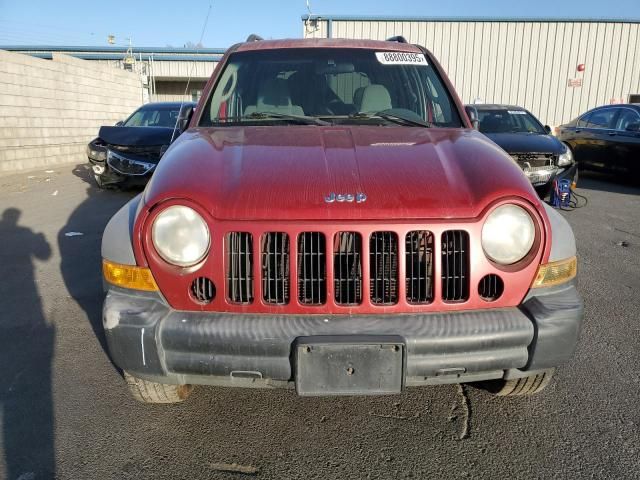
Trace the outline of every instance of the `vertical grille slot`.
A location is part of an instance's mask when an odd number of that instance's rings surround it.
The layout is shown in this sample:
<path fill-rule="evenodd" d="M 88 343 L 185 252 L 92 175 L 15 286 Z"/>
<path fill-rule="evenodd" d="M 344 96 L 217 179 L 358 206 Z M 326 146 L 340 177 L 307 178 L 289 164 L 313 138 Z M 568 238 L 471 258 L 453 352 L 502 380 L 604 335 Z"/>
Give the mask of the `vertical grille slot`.
<path fill-rule="evenodd" d="M 395 304 L 398 300 L 398 242 L 397 235 L 393 232 L 381 231 L 372 233 L 369 244 L 370 278 L 370 296 L 372 303 L 384 305 Z"/>
<path fill-rule="evenodd" d="M 336 303 L 344 305 L 356 305 L 361 303 L 362 299 L 362 266 L 361 261 L 362 243 L 362 239 L 360 234 L 356 232 L 340 232 L 336 234 L 334 241 L 334 281 L 335 299 Z"/>
<path fill-rule="evenodd" d="M 268 232 L 262 236 L 261 250 L 262 262 L 262 286 L 263 298 L 266 303 L 284 305 L 289 303 L 289 238 L 287 234 L 282 232 Z"/>
<path fill-rule="evenodd" d="M 320 305 L 326 303 L 326 243 L 324 235 L 319 232 L 302 232 L 298 238 L 297 268 L 298 278 L 298 299 L 301 304 L 310 305 Z"/>
<path fill-rule="evenodd" d="M 442 299 L 445 301 L 463 301 L 469 299 L 469 236 L 467 232 L 459 230 L 445 231 L 442 235 L 442 263 L 441 267 L 442 289 Z"/>
<path fill-rule="evenodd" d="M 406 297 L 408 303 L 415 304 L 426 304 L 432 302 L 433 298 L 433 254 L 434 238 L 431 232 L 422 230 L 407 232 L 405 239 L 406 285 Z"/>
<path fill-rule="evenodd" d="M 254 297 L 253 286 L 253 242 L 252 235 L 247 232 L 231 232 L 227 234 L 226 244 L 227 252 L 227 291 L 229 300 L 235 303 L 248 304 L 252 302 Z"/>

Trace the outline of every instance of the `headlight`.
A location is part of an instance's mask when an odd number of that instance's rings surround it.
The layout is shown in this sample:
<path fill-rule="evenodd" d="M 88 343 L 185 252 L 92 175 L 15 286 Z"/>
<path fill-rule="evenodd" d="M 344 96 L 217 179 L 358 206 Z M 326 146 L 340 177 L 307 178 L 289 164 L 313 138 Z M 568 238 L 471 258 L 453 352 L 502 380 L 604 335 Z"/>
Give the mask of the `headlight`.
<path fill-rule="evenodd" d="M 152 241 L 159 255 L 166 261 L 172 264 L 185 267 L 194 265 L 201 261 L 208 253 L 210 245 L 210 235 L 207 225 L 201 216 L 189 207 L 176 205 L 167 208 L 155 218 L 152 228 Z"/>
<path fill-rule="evenodd" d="M 492 211 L 483 224 L 481 241 L 483 249 L 487 257 L 496 262 L 503 265 L 509 265 L 517 262 L 526 256 L 532 248 L 535 238 L 535 228 L 532 217 L 521 207 L 511 204 L 505 204 Z"/>
<path fill-rule="evenodd" d="M 574 161 L 573 156 L 571 150 L 567 147 L 565 145 L 566 151 L 558 156 L 558 166 L 562 167 L 571 165 Z"/>

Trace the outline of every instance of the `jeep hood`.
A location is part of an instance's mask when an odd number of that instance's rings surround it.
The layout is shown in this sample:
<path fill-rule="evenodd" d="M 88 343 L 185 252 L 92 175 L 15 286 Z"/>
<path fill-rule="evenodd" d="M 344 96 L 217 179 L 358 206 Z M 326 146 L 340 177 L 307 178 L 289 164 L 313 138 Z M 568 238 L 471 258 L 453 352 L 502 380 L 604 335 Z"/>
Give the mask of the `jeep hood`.
<path fill-rule="evenodd" d="M 145 192 L 145 202 L 150 206 L 172 198 L 187 198 L 200 204 L 218 219 L 243 220 L 376 220 L 434 218 L 470 218 L 478 216 L 487 205 L 498 198 L 513 196 L 524 198 L 541 208 L 538 198 L 522 171 L 508 155 L 478 132 L 460 129 L 364 126 L 251 126 L 247 127 L 197 128 L 184 132 L 167 151 Z M 325 202 L 325 196 L 332 194 L 366 194 L 365 202 Z"/>

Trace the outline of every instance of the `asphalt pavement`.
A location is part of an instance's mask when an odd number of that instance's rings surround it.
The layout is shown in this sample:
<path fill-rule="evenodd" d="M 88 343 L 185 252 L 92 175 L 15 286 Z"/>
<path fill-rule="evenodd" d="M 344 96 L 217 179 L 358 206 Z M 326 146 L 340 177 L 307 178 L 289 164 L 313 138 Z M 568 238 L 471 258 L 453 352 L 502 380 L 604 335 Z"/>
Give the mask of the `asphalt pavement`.
<path fill-rule="evenodd" d="M 537 397 L 498 399 L 475 387 L 442 386 L 411 389 L 399 396 L 372 398 L 299 398 L 291 391 L 198 387 L 184 404 L 152 406 L 135 403 L 105 350 L 101 319 L 100 239 L 107 221 L 135 192 L 102 191 L 94 187 L 85 166 L 66 166 L 0 178 L 0 478 L 25 480 L 44 479 L 234 479 L 249 478 L 274 479 L 419 478 L 640 478 L 640 188 L 617 183 L 606 177 L 582 176 L 578 191 L 590 201 L 585 208 L 564 213 L 576 232 L 579 255 L 579 289 L 585 300 L 586 314 L 580 345 L 573 360 L 558 370 L 553 384 Z M 223 472 L 231 463 L 244 468 L 242 473 Z"/>

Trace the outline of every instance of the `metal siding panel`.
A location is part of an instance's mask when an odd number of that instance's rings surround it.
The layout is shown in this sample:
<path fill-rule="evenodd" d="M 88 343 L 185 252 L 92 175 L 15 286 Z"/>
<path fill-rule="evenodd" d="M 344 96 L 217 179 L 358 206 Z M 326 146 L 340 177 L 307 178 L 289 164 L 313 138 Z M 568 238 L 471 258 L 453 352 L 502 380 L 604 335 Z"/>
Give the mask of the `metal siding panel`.
<path fill-rule="evenodd" d="M 541 106 L 543 94 L 546 52 L 546 45 L 548 41 L 548 34 L 549 24 L 545 23 L 539 23 L 538 35 L 535 41 L 533 73 L 532 80 L 530 87 L 532 90 L 532 99 L 529 108 L 536 116 L 541 117 Z"/>
<path fill-rule="evenodd" d="M 482 59 L 480 54 L 483 47 L 483 35 L 484 23 L 474 23 L 473 25 L 474 39 L 471 52 L 472 58 L 472 65 L 473 65 L 470 85 L 471 90 L 472 102 L 476 98 L 482 98 L 481 93 L 481 69 Z"/>
<path fill-rule="evenodd" d="M 562 69 L 561 58 L 564 46 L 565 24 L 561 23 L 552 23 L 550 25 L 552 32 L 550 44 L 548 46 L 551 50 L 548 90 L 546 102 L 543 102 L 544 115 L 541 119 L 543 124 L 549 124 L 553 125 L 555 113 L 559 95 L 560 87 L 560 80 Z"/>
<path fill-rule="evenodd" d="M 626 52 L 626 45 L 622 40 L 623 24 L 617 24 L 612 27 L 614 27 L 611 61 L 609 69 L 609 75 L 613 74 L 613 78 L 611 83 L 613 96 L 619 100 L 621 99 L 623 94 L 622 85 L 622 81 L 624 65 L 620 65 L 622 61 L 623 63 Z"/>
<path fill-rule="evenodd" d="M 505 79 L 508 79 L 510 74 L 514 67 L 515 59 L 513 58 L 512 47 L 509 43 L 509 27 L 513 24 L 509 23 L 500 23 L 499 27 L 497 43 L 496 68 L 496 74 L 494 84 L 494 97 L 499 98 L 505 103 L 511 103 L 509 85 L 505 83 Z M 512 61 L 506 61 L 509 57 Z M 511 54 L 507 57 L 507 53 Z"/>
<path fill-rule="evenodd" d="M 585 71 L 582 76 L 583 80 L 583 86 L 579 88 L 579 109 L 581 113 L 589 109 L 590 104 L 589 89 L 591 87 L 594 68 L 594 64 L 593 59 L 595 54 L 597 35 L 599 24 L 593 24 L 583 23 L 582 26 L 583 31 L 582 40 L 584 44 L 584 55 L 582 58 L 585 65 Z"/>
<path fill-rule="evenodd" d="M 452 66 L 449 55 L 450 55 L 450 33 L 451 23 L 442 23 L 440 33 L 440 52 L 438 58 L 447 74 L 448 75 L 452 68 Z"/>
<path fill-rule="evenodd" d="M 427 44 L 427 28 L 428 28 L 426 23 L 417 23 L 416 21 L 416 26 L 414 30 L 415 31 L 417 31 L 417 35 L 418 41 L 419 44 L 426 47 L 427 48 L 429 48 Z"/>
<path fill-rule="evenodd" d="M 461 25 L 458 23 L 452 23 L 450 30 L 449 53 L 450 58 L 449 62 L 450 70 L 448 73 L 450 80 L 453 82 L 454 88 L 460 83 L 455 80 L 459 75 L 459 70 L 461 66 L 460 57 L 461 59 L 461 46 L 459 40 Z"/>
<path fill-rule="evenodd" d="M 598 77 L 596 81 L 596 90 L 595 101 L 597 105 L 601 105 L 608 104 L 611 97 L 609 93 L 610 89 L 608 85 L 609 70 L 610 55 L 612 44 L 613 24 L 606 24 L 604 30 L 602 47 L 599 59 Z"/>
<path fill-rule="evenodd" d="M 433 28 L 434 30 L 434 38 L 432 46 L 435 57 L 436 56 L 440 61 L 442 48 L 441 42 L 442 38 L 442 25 L 439 23 L 435 23 Z"/>
<path fill-rule="evenodd" d="M 613 64 L 612 61 L 612 57 L 614 49 L 614 41 L 615 25 L 610 24 L 606 26 L 605 35 L 605 42 L 603 48 L 603 55 L 598 83 L 598 99 L 600 99 L 603 104 L 610 104 L 613 97 L 613 90 L 611 74 L 612 72 L 611 68 Z"/>
<path fill-rule="evenodd" d="M 634 53 L 634 59 L 632 63 L 633 67 L 631 88 L 634 90 L 629 93 L 636 94 L 640 94 L 640 59 L 638 58 L 638 54 L 640 51 L 640 25 L 634 25 L 635 29 L 635 43 L 634 41 L 635 48 L 633 49 Z"/>
<path fill-rule="evenodd" d="M 627 103 L 628 97 L 629 92 L 627 86 L 628 73 L 630 64 L 629 62 L 630 48 L 630 42 L 631 24 L 624 24 L 621 33 L 621 47 L 620 60 L 621 64 L 619 69 L 620 89 Z"/>
<path fill-rule="evenodd" d="M 631 94 L 640 93 L 638 90 L 638 85 L 635 83 L 639 76 L 637 70 L 635 72 L 637 60 L 636 56 L 638 51 L 638 45 L 637 45 L 639 26 L 637 25 L 630 25 L 628 35 L 628 48 L 625 60 L 625 68 L 623 84 L 623 88 L 628 100 L 628 95 Z"/>
<path fill-rule="evenodd" d="M 509 34 L 508 45 L 512 45 L 511 52 L 507 51 L 506 59 L 512 58 L 513 62 L 509 78 L 510 83 L 509 88 L 509 97 L 512 102 L 517 105 L 520 104 L 520 93 L 523 89 L 520 81 L 524 79 L 521 75 L 524 52 L 524 43 L 525 23 L 513 23 L 513 32 Z"/>
<path fill-rule="evenodd" d="M 464 86 L 464 81 L 466 58 L 466 30 L 467 28 L 465 23 L 459 23 L 455 40 L 456 44 L 456 69 L 454 77 L 451 80 L 459 95 L 464 103 L 467 103 L 468 99 L 464 94 L 463 88 Z"/>
<path fill-rule="evenodd" d="M 555 118 L 552 125 L 560 125 L 572 119 L 573 106 L 577 93 L 575 88 L 569 88 L 567 83 L 569 78 L 573 78 L 577 72 L 577 63 L 576 59 L 578 55 L 581 25 L 577 23 L 573 23 L 568 26 L 565 42 L 568 42 L 569 47 L 566 51 L 566 55 L 563 55 L 563 60 L 565 67 L 563 71 L 564 76 L 561 75 L 561 82 L 565 83 L 560 85 L 560 90 L 562 99 L 558 103 L 555 113 Z"/>
<path fill-rule="evenodd" d="M 427 48 L 435 54 L 435 23 L 433 22 L 428 22 L 427 25 Z"/>

